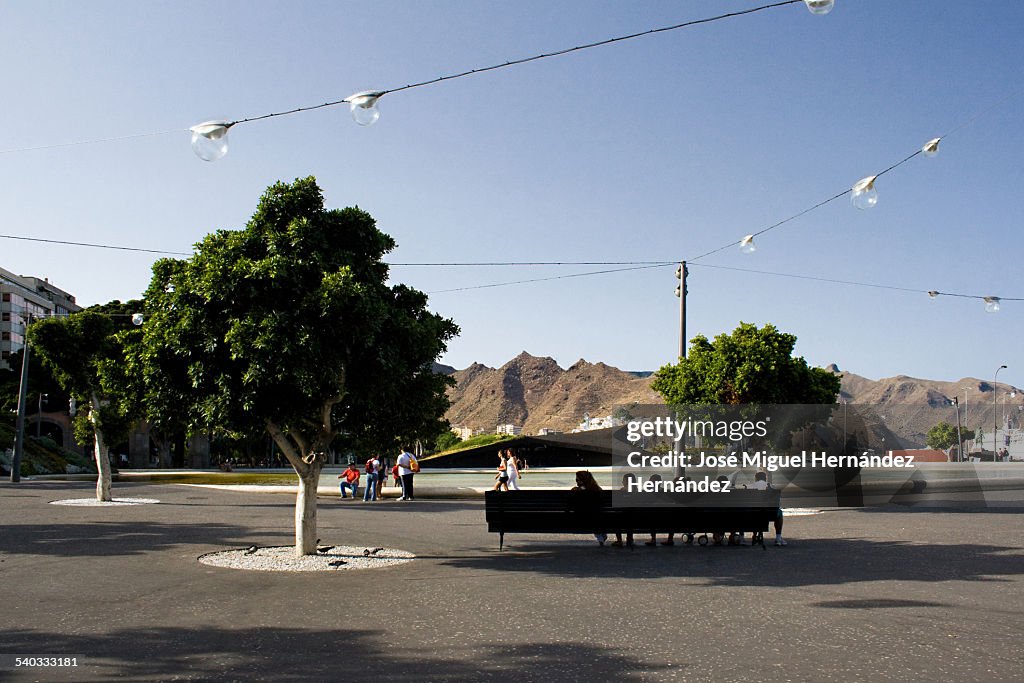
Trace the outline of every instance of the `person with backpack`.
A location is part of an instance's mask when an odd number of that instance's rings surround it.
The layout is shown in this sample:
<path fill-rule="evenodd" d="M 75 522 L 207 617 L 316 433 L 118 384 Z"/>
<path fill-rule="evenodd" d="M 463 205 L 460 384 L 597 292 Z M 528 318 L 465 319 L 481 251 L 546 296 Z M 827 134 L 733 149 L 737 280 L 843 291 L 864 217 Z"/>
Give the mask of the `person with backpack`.
<path fill-rule="evenodd" d="M 379 460 L 374 456 L 365 462 L 365 472 L 367 479 L 363 499 L 364 502 L 377 500 L 377 490 L 375 485 L 380 466 Z"/>
<path fill-rule="evenodd" d="M 419 464 L 415 457 L 409 451 L 408 447 L 403 447 L 401 454 L 398 456 L 397 463 L 403 491 L 403 495 L 397 500 L 406 501 L 414 500 L 414 489 L 413 480 L 415 473 L 419 471 Z"/>

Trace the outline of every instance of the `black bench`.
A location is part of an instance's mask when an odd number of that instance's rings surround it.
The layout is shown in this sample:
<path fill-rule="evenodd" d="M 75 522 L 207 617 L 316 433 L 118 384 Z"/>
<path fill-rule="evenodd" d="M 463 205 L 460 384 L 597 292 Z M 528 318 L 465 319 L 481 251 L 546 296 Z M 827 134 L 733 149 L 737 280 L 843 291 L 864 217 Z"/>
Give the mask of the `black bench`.
<path fill-rule="evenodd" d="M 504 533 L 669 533 L 686 534 L 689 543 L 698 532 L 700 545 L 707 544 L 707 534 L 753 533 L 753 545 L 759 544 L 765 549 L 763 533 L 776 518 L 780 500 L 780 491 L 736 490 L 719 494 L 661 494 L 655 500 L 644 494 L 615 493 L 617 506 L 612 505 L 613 491 L 590 492 L 542 490 L 508 491 L 489 491 L 485 493 L 485 506 L 488 531 L 499 533 L 499 548 L 503 549 Z"/>

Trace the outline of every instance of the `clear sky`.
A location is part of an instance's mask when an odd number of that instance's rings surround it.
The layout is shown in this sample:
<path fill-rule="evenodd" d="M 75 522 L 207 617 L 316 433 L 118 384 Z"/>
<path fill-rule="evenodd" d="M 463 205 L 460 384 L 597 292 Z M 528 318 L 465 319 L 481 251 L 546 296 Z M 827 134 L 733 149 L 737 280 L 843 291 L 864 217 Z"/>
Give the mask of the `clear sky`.
<path fill-rule="evenodd" d="M 188 252 L 209 230 L 243 226 L 264 189 L 274 181 L 316 175 L 330 206 L 359 205 L 400 243 L 392 262 L 483 261 L 650 261 L 690 259 L 799 212 L 910 155 L 930 138 L 951 132 L 934 160 L 919 156 L 878 179 L 879 205 L 860 212 L 844 197 L 764 235 L 749 256 L 733 247 L 691 264 L 688 332 L 713 336 L 744 322 L 771 323 L 798 336 L 798 353 L 873 378 L 902 374 L 935 379 L 988 378 L 1005 362 L 999 382 L 1024 383 L 1024 302 L 1005 301 L 999 314 L 988 314 L 979 300 L 925 296 L 927 290 L 1020 298 L 1024 169 L 1022 3 L 937 0 L 837 0 L 833 13 L 814 17 L 800 3 L 388 95 L 380 100 L 381 120 L 367 129 L 354 124 L 344 106 L 237 126 L 230 133 L 230 153 L 216 164 L 200 161 L 189 149 L 188 126 L 213 118 L 237 119 L 335 100 L 364 89 L 387 88 L 607 38 L 756 6 L 757 0 L 430 2 L 174 2 L 7 2 L 0 5 L 0 59 L 6 65 L 0 131 L 3 234 Z M 673 266 L 454 293 L 439 290 L 597 270 L 580 268 L 394 267 L 391 276 L 431 293 L 431 306 L 463 327 L 443 362 L 500 365 L 522 350 L 570 364 L 581 357 L 633 370 L 654 369 L 676 357 L 678 325 Z M 0 267 L 49 279 L 87 304 L 138 297 L 148 282 L 153 255 L 0 239 Z M 726 266 L 907 287 L 910 293 L 708 268 Z M 18 152 L 8 150 L 159 131 L 174 133 L 121 141 Z"/>

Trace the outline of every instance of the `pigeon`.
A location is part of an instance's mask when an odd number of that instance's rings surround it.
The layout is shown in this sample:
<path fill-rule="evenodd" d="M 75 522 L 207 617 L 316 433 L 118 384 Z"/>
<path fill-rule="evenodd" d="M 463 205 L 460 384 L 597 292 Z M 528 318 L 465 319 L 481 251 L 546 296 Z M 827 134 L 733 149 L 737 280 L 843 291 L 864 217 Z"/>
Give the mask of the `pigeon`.
<path fill-rule="evenodd" d="M 246 549 L 245 552 L 246 555 L 251 555 L 257 552 L 258 548 L 258 546 L 254 545 Z"/>
<path fill-rule="evenodd" d="M 375 555 L 381 551 L 385 549 L 381 547 L 379 547 L 372 549 L 364 549 L 363 553 L 365 557 L 366 556 Z"/>
<path fill-rule="evenodd" d="M 329 566 L 336 567 L 346 564 L 344 560 L 336 560 L 328 563 Z"/>
<path fill-rule="evenodd" d="M 318 546 L 317 551 L 320 553 L 326 553 L 334 548 L 336 546 L 330 545 L 332 546 Z"/>

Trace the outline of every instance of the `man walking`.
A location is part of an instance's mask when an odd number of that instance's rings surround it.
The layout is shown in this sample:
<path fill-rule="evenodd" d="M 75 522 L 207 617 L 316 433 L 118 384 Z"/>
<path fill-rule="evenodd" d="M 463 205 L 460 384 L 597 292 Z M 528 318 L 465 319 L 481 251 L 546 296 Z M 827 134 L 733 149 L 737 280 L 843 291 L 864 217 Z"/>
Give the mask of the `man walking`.
<path fill-rule="evenodd" d="M 408 447 L 403 447 L 402 451 L 397 460 L 397 464 L 403 491 L 403 495 L 399 500 L 409 501 L 414 500 L 414 489 L 413 480 L 415 472 L 417 469 L 415 457 L 409 452 Z"/>

